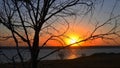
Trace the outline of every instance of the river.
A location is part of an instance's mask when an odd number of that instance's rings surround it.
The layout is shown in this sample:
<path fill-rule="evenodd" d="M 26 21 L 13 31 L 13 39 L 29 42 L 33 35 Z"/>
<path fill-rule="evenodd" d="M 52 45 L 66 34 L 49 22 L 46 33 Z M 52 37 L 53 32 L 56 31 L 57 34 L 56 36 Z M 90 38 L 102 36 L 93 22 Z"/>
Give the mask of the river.
<path fill-rule="evenodd" d="M 90 47 L 92 48 L 88 47 L 89 48 L 69 48 L 61 50 L 58 52 L 56 52 L 47 57 L 41 60 L 48 60 L 63 59 L 72 59 L 83 56 L 87 56 L 91 55 L 95 53 L 120 53 L 120 47 Z M 0 51 L 0 63 L 7 63 L 12 61 L 7 59 L 8 58 L 10 58 L 10 59 L 14 56 L 15 61 L 19 62 L 20 60 L 17 54 L 17 52 L 15 48 L 1 48 Z M 20 51 L 25 61 L 28 61 L 30 58 L 30 53 L 28 49 L 26 48 L 20 48 Z M 41 49 L 39 54 L 39 58 L 38 59 L 50 53 L 56 49 L 54 48 L 49 48 L 45 49 Z M 6 56 L 8 57 L 6 58 L 5 56 Z M 4 55 L 2 54 L 6 54 Z"/>

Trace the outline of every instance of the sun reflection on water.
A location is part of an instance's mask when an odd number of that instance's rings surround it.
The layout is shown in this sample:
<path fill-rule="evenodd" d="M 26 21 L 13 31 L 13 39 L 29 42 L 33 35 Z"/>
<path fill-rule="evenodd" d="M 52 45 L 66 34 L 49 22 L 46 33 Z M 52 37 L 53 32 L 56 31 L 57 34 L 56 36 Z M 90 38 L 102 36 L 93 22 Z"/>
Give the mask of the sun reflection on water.
<path fill-rule="evenodd" d="M 67 58 L 68 59 L 74 59 L 78 57 L 79 57 L 77 53 L 77 50 L 73 49 L 70 49 L 70 52 Z"/>

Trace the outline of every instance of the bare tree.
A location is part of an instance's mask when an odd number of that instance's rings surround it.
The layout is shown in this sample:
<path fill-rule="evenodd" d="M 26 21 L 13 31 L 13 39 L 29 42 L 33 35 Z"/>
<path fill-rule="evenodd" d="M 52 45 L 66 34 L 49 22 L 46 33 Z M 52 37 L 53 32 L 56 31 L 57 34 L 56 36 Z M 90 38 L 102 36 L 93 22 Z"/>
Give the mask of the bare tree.
<path fill-rule="evenodd" d="M 64 34 L 66 33 L 69 27 L 69 23 L 66 18 L 67 17 L 72 16 L 76 16 L 78 11 L 78 9 L 85 14 L 93 10 L 95 0 L 1 0 L 0 9 L 0 23 L 5 26 L 5 27 L 11 31 L 11 36 L 9 37 L 13 38 L 16 44 L 17 52 L 21 60 L 23 67 L 25 67 L 24 64 L 24 60 L 19 50 L 20 43 L 18 42 L 22 42 L 24 43 L 28 46 L 31 56 L 31 58 L 32 68 L 37 68 L 38 64 L 38 60 L 40 60 L 47 57 L 52 54 L 60 50 L 70 46 L 84 41 L 91 40 L 98 38 L 107 39 L 112 39 L 107 36 L 112 35 L 120 36 L 118 31 L 116 29 L 118 26 L 118 21 L 117 21 L 120 16 L 119 15 L 111 17 L 106 21 L 102 24 L 96 23 L 94 30 L 93 30 L 89 36 L 82 40 L 66 46 L 61 47 L 63 48 L 57 49 L 48 54 L 44 56 L 39 58 L 38 56 L 41 48 L 39 48 L 40 41 L 42 40 L 41 38 L 43 34 L 49 35 L 48 39 L 45 40 L 47 41 L 42 42 L 41 47 L 44 47 L 50 39 L 51 40 L 55 40 L 61 44 L 62 45 L 64 45 L 64 42 L 61 36 L 66 37 Z M 109 23 L 113 20 L 117 20 L 116 21 L 113 27 L 108 32 L 99 34 L 95 34 L 96 31 L 100 28 L 106 25 L 111 24 Z M 61 24 L 61 20 L 67 28 L 62 32 L 58 32 L 61 30 L 58 30 L 55 26 L 55 24 Z M 78 8 L 76 10 L 75 6 L 84 7 L 84 9 Z M 52 32 L 53 31 L 55 32 Z"/>
<path fill-rule="evenodd" d="M 58 50 L 58 55 L 61 60 L 63 60 L 65 57 L 65 51 L 64 50 L 60 50 L 59 52 Z"/>
<path fill-rule="evenodd" d="M 21 38 L 21 41 L 27 44 L 29 48 L 31 55 L 32 68 L 37 68 L 37 66 L 38 60 L 37 62 L 39 51 L 39 41 L 41 40 L 40 37 L 40 33 L 44 32 L 50 35 L 50 39 L 49 37 L 42 45 L 43 48 L 45 45 L 49 40 L 62 35 L 62 34 L 66 32 L 63 32 L 63 33 L 59 35 L 55 35 L 48 31 L 48 29 L 54 29 L 56 31 L 58 30 L 51 24 L 54 24 L 57 19 L 58 18 L 62 17 L 67 16 L 75 15 L 75 13 L 72 8 L 73 7 L 77 5 L 84 5 L 90 7 L 92 7 L 93 3 L 92 1 L 72 0 L 40 0 L 8 0 L 2 0 L 1 3 L 0 20 L 0 21 L 6 28 L 10 30 L 13 38 L 16 44 L 17 50 L 18 53 L 22 63 L 24 62 L 22 57 L 19 51 L 19 41 Z M 33 36 L 31 40 L 30 37 L 30 32 L 28 31 L 32 31 L 33 32 Z M 53 19 L 56 18 L 55 20 Z M 24 64 L 23 65 L 24 67 Z"/>

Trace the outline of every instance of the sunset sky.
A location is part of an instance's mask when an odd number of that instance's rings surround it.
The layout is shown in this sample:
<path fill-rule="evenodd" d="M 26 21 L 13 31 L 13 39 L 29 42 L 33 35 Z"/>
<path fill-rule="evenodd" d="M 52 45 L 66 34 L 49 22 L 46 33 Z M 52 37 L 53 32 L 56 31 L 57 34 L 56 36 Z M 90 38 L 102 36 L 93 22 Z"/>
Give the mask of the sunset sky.
<path fill-rule="evenodd" d="M 101 2 L 98 1 L 93 9 L 93 11 L 85 15 L 79 15 L 75 17 L 76 16 L 71 16 L 66 18 L 67 22 L 69 22 L 69 26 L 70 24 L 68 31 L 63 35 L 65 36 L 60 36 L 63 40 L 64 42 L 60 41 L 63 43 L 66 43 L 62 45 L 67 45 L 77 42 L 86 38 L 89 37 L 93 30 L 94 30 L 95 26 L 95 25 L 98 21 L 100 23 L 97 25 L 101 25 L 102 24 L 110 18 L 110 15 L 112 11 L 113 11 L 112 15 L 115 16 L 120 14 L 120 1 L 116 2 L 116 0 L 104 0 L 103 6 L 102 4 L 98 4 Z M 81 46 L 89 46 L 106 45 L 119 45 L 120 43 L 116 43 L 110 40 L 96 39 L 94 40 L 92 40 L 84 41 L 74 46 L 80 45 Z M 67 24 L 63 22 L 66 22 L 61 19 L 60 19 L 54 23 L 53 26 L 56 26 L 57 30 L 59 30 L 58 32 L 51 29 L 49 29 L 50 33 L 55 33 L 53 34 L 57 35 L 61 34 L 66 30 Z M 104 26 L 99 29 L 95 32 L 95 36 L 97 34 L 104 33 L 110 30 L 111 27 L 113 27 L 113 25 L 108 24 Z M 9 29 L 8 31 L 3 25 L 0 25 L 0 37 L 3 37 L 7 35 L 10 35 Z M 48 38 L 49 38 L 48 34 L 44 34 L 45 31 L 47 31 L 47 29 L 42 30 L 44 31 L 41 31 L 40 37 L 41 35 L 40 45 L 43 44 L 44 41 Z M 47 46 L 61 46 L 61 42 L 60 44 L 59 41 L 53 40 L 56 39 L 57 38 L 52 38 L 54 39 L 49 41 L 48 40 Z M 13 43 L 12 39 L 11 39 L 4 41 L 0 41 L 0 46 L 5 45 L 9 46 L 10 45 L 14 45 L 14 41 Z M 118 37 L 112 36 L 110 37 L 116 37 L 114 38 L 118 41 L 115 42 L 119 42 L 120 40 Z M 32 35 L 33 35 L 31 30 L 30 33 L 31 40 L 33 38 Z M 27 45 L 21 42 L 19 43 L 22 45 Z M 113 8 L 113 7 L 115 3 L 116 3 L 116 7 L 115 5 L 114 11 Z M 116 28 L 119 30 L 120 27 Z M 113 22 L 110 24 L 114 24 Z M 43 29 L 45 25 L 46 26 L 45 24 L 43 27 Z M 2 40 L 1 38 L 0 40 Z"/>

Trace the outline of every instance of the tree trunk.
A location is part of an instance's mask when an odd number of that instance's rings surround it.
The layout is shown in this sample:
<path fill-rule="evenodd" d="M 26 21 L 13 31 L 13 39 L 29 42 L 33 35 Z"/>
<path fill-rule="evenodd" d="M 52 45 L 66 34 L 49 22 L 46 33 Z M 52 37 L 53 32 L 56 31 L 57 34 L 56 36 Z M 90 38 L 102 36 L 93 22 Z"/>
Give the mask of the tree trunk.
<path fill-rule="evenodd" d="M 39 52 L 39 31 L 36 31 L 34 37 L 34 39 L 32 49 L 31 56 L 32 64 L 32 68 L 38 68 L 38 61 L 37 60 Z"/>
<path fill-rule="evenodd" d="M 32 68 L 38 68 L 38 63 L 36 58 L 32 58 Z"/>

